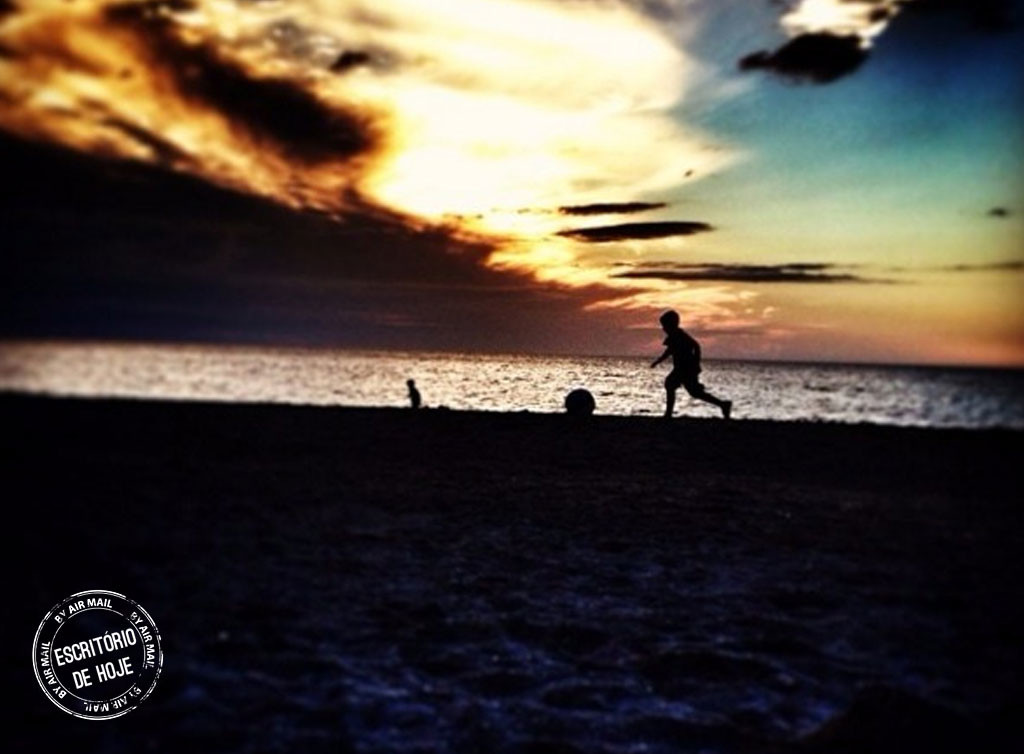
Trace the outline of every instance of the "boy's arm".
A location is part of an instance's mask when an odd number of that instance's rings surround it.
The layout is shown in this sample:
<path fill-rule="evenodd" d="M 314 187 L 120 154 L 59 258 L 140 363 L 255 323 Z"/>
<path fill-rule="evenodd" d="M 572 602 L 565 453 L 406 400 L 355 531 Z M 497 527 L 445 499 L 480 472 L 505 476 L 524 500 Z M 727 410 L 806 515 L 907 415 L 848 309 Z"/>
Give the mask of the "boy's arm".
<path fill-rule="evenodd" d="M 671 349 L 667 348 L 666 349 L 663 354 L 650 364 L 651 368 L 653 368 L 657 366 L 668 358 L 671 354 Z"/>

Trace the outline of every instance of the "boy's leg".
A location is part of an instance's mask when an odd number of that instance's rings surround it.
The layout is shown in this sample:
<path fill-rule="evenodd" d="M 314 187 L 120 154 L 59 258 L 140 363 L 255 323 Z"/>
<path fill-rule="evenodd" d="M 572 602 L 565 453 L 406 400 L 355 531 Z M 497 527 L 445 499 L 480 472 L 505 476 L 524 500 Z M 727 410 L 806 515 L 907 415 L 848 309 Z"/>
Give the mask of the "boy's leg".
<path fill-rule="evenodd" d="M 698 382 L 694 382 L 685 384 L 687 391 L 691 397 L 710 403 L 716 406 L 722 411 L 724 418 L 728 419 L 731 413 L 732 401 L 720 399 L 707 392 L 703 385 Z"/>
<path fill-rule="evenodd" d="M 673 414 L 677 391 L 682 382 L 678 374 L 674 370 L 666 376 L 664 384 L 666 391 L 666 403 L 665 418 L 671 418 Z"/>

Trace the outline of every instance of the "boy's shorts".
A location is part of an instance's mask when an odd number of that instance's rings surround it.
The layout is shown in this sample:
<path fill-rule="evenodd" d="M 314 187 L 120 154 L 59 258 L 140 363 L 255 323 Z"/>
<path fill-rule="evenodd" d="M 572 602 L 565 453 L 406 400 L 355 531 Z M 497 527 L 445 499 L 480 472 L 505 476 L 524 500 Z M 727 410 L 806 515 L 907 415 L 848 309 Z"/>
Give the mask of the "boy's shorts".
<path fill-rule="evenodd" d="M 689 394 L 700 393 L 704 391 L 704 386 L 699 382 L 698 373 L 692 372 L 682 372 L 673 370 L 666 376 L 665 383 L 666 389 L 671 390 L 677 389 L 682 386 Z"/>

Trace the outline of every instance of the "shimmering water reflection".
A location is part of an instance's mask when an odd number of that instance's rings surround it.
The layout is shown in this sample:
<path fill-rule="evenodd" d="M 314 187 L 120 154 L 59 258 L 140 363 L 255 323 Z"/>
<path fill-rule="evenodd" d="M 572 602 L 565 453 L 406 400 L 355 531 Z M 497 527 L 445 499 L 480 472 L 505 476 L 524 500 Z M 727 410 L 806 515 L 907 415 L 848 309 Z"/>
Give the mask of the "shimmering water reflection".
<path fill-rule="evenodd" d="M 572 388 L 585 387 L 595 395 L 598 414 L 659 415 L 664 407 L 662 382 L 668 366 L 651 370 L 647 358 L 521 356 L 409 352 L 366 352 L 221 346 L 0 342 L 0 389 L 55 394 L 361 406 L 406 406 L 406 379 L 414 378 L 427 406 L 475 410 L 553 412 L 562 410 L 563 396 Z M 828 421 L 947 427 L 1010 427 L 1024 430 L 1024 371 L 1003 370 L 723 361 L 707 361 L 702 379 L 712 393 L 734 400 L 734 417 L 796 421 Z M 681 396 L 676 414 L 690 416 L 717 416 L 717 409 Z"/>

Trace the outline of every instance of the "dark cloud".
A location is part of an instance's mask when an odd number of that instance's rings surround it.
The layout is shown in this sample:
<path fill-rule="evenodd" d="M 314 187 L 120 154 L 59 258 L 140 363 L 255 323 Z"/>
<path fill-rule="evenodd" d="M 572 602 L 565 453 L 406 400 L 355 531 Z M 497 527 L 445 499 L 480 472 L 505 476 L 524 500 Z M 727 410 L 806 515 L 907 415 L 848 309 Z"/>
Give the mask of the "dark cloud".
<path fill-rule="evenodd" d="M 870 278 L 843 271 L 850 268 L 823 263 L 798 263 L 771 265 L 723 264 L 716 263 L 696 264 L 645 263 L 625 272 L 614 274 L 614 278 L 639 279 L 654 279 L 678 281 L 703 281 L 757 283 L 889 283 L 894 281 Z"/>
<path fill-rule="evenodd" d="M 663 202 L 624 202 L 622 203 L 595 203 L 583 205 L 568 205 L 557 208 L 560 214 L 577 216 L 584 215 L 613 214 L 631 214 L 663 208 L 668 205 Z"/>
<path fill-rule="evenodd" d="M 1011 214 L 1009 209 L 1002 207 L 994 207 L 988 211 L 987 215 L 991 217 L 1000 218 L 1006 218 Z"/>
<path fill-rule="evenodd" d="M 558 235 L 592 243 L 612 242 L 617 241 L 655 239 L 676 236 L 685 236 L 712 230 L 712 226 L 706 223 L 691 221 L 666 221 L 664 222 L 630 223 L 574 229 L 560 231 Z"/>
<path fill-rule="evenodd" d="M 166 75 L 182 97 L 217 111 L 256 140 L 269 142 L 294 159 L 306 162 L 343 159 L 372 150 L 376 141 L 374 131 L 369 121 L 358 113 L 341 111 L 329 106 L 294 82 L 276 78 L 257 78 L 207 45 L 188 43 L 179 37 L 162 3 L 141 5 L 125 4 L 111 7 L 106 13 L 110 22 L 136 30 L 150 54 L 153 67 Z"/>
<path fill-rule="evenodd" d="M 0 18 L 6 15 L 13 13 L 18 10 L 17 6 L 14 4 L 13 0 L 0 0 Z"/>
<path fill-rule="evenodd" d="M 1002 262 L 975 264 L 963 264 L 951 265 L 933 268 L 935 270 L 945 272 L 968 272 L 991 271 L 1017 271 L 1024 270 L 1024 261 L 1018 260 L 1010 260 Z"/>
<path fill-rule="evenodd" d="M 332 72 L 339 73 L 344 73 L 361 66 L 368 65 L 372 60 L 371 56 L 367 53 L 362 51 L 345 51 L 338 56 L 332 63 L 329 68 Z"/>
<path fill-rule="evenodd" d="M 1024 270 L 1024 260 L 1007 260 L 1006 261 L 985 263 L 963 263 L 946 265 L 909 267 L 905 266 L 889 266 L 877 268 L 883 272 L 904 274 L 927 273 L 964 273 L 1002 271 L 1014 272 Z"/>
<path fill-rule="evenodd" d="M 666 262 L 645 262 L 641 263 L 619 263 L 626 271 L 613 274 L 613 278 L 634 279 L 653 279 L 677 281 L 763 283 L 807 283 L 830 284 L 836 283 L 891 284 L 910 281 L 860 274 L 864 266 L 826 263 L 796 263 L 765 265 L 706 263 L 685 264 Z M 870 267 L 872 273 L 904 275 L 941 272 L 950 273 L 964 273 L 992 271 L 1006 271 L 1011 272 L 1024 270 L 1024 260 L 1009 260 L 1001 262 L 974 264 L 969 263 L 938 266 L 908 267 L 902 266 Z"/>
<path fill-rule="evenodd" d="M 602 347 L 627 351 L 636 347 L 636 333 L 621 325 L 625 315 L 613 312 L 582 315 L 583 307 L 608 295 L 607 288 L 573 289 L 538 283 L 528 276 L 493 270 L 484 264 L 494 247 L 457 238 L 443 229 L 416 229 L 381 211 L 348 214 L 341 222 L 315 213 L 294 211 L 266 200 L 219 188 L 187 174 L 125 160 L 103 159 L 8 136 L 0 130 L 0 162 L 4 167 L 0 222 L 3 234 L 0 262 L 0 338 L 61 337 L 268 343 L 414 349 L 474 349 L 494 351 L 587 351 L 600 331 Z"/>
<path fill-rule="evenodd" d="M 4 229 L 4 287 L 30 295 L 47 289 L 56 295 L 88 290 L 134 306 L 143 290 L 144 297 L 172 299 L 177 305 L 194 297 L 191 291 L 213 290 L 241 280 L 261 280 L 270 298 L 281 281 L 329 287 L 332 282 L 442 285 L 526 285 L 512 276 L 498 276 L 481 265 L 492 248 L 458 241 L 442 230 L 417 231 L 379 211 L 372 217 L 352 214 L 341 223 L 315 213 L 293 211 L 270 201 L 221 189 L 189 175 L 129 161 L 89 157 L 58 148 L 29 143 L 0 134 L 0 160 L 15 191 L 7 190 L 0 206 L 0 224 Z"/>
<path fill-rule="evenodd" d="M 739 66 L 742 70 L 765 69 L 791 79 L 808 81 L 816 83 L 830 83 L 857 70 L 867 57 L 867 51 L 861 47 L 860 39 L 854 35 L 843 36 L 822 32 L 796 36 L 774 52 L 762 51 L 748 55 L 739 61 Z"/>

